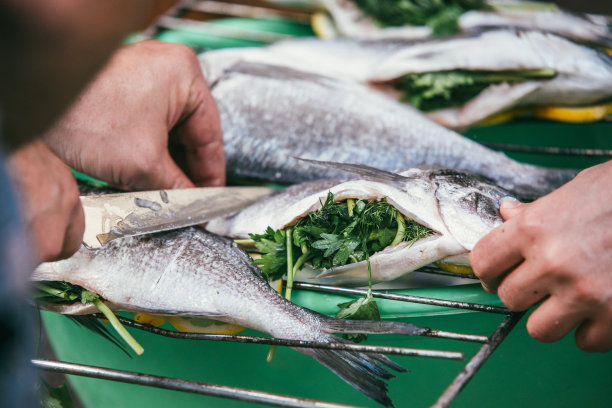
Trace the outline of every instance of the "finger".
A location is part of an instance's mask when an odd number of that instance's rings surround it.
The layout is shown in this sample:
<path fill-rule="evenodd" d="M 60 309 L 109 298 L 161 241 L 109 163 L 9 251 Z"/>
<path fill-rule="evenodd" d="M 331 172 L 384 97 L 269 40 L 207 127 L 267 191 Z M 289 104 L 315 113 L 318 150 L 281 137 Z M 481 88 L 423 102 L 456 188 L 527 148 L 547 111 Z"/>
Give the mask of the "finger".
<path fill-rule="evenodd" d="M 604 319 L 598 320 L 590 320 L 582 324 L 575 332 L 575 341 L 577 346 L 581 349 L 588 352 L 606 352 L 612 349 L 612 324 Z"/>
<path fill-rule="evenodd" d="M 488 293 L 495 294 L 497 293 L 497 289 L 504 277 L 505 276 L 500 276 L 493 279 L 485 280 L 481 280 L 481 284 L 484 290 L 488 292 Z"/>
<path fill-rule="evenodd" d="M 535 339 L 544 342 L 553 342 L 559 340 L 585 319 L 584 313 L 582 311 L 569 307 L 567 303 L 563 302 L 557 297 L 553 296 L 544 301 L 531 315 L 527 322 L 527 332 Z"/>
<path fill-rule="evenodd" d="M 192 102 L 187 105 L 186 110 L 193 109 L 192 113 L 172 132 L 184 149 L 183 159 L 185 171 L 196 185 L 225 185 L 225 155 L 220 120 L 216 105 L 203 79 L 193 85 L 198 88 L 193 91 L 199 96 L 191 98 Z"/>
<path fill-rule="evenodd" d="M 547 289 L 548 285 L 547 279 L 540 273 L 541 268 L 534 267 L 534 264 L 526 261 L 521 264 L 507 275 L 499 285 L 497 289 L 497 294 L 504 305 L 511 310 L 516 311 L 524 310 L 540 301 L 549 294 Z"/>
<path fill-rule="evenodd" d="M 502 224 L 478 241 L 470 253 L 469 257 L 470 263 L 475 275 L 483 281 L 489 289 L 496 288 L 507 272 L 513 269 L 523 261 L 523 257 L 521 251 L 521 237 L 517 230 L 517 224 L 513 219 Z"/>
<path fill-rule="evenodd" d="M 528 204 L 517 201 L 511 198 L 507 200 L 502 199 L 500 207 L 500 213 L 504 220 L 508 220 L 514 217 L 519 214 L 527 208 Z"/>
<path fill-rule="evenodd" d="M 58 255 L 57 259 L 64 259 L 69 257 L 75 253 L 80 247 L 83 241 L 83 238 L 85 227 L 84 211 L 82 206 L 79 201 L 75 206 L 70 216 L 69 223 L 67 227 L 61 251 Z"/>
<path fill-rule="evenodd" d="M 191 181 L 174 161 L 169 152 L 166 151 L 162 153 L 159 163 L 152 167 L 146 172 L 130 183 L 135 189 L 164 189 L 187 188 L 195 187 Z"/>

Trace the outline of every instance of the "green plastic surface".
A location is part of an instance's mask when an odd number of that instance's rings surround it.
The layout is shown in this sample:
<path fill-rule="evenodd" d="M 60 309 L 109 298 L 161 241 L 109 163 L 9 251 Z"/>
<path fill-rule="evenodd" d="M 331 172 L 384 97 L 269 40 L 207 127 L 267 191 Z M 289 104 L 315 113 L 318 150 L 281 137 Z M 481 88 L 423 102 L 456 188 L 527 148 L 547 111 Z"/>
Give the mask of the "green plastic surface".
<path fill-rule="evenodd" d="M 43 322 L 59 360 L 166 376 L 370 407 L 378 406 L 346 384 L 331 372 L 313 360 L 293 350 L 278 347 L 272 363 L 266 363 L 267 346 L 171 339 L 129 329 L 146 350 L 142 357 L 129 358 L 107 341 L 75 325 L 64 316 L 43 312 Z M 556 343 L 542 344 L 528 337 L 523 319 L 453 403 L 451 407 L 609 407 L 611 403 L 612 371 L 612 354 L 587 354 L 576 349 L 571 335 Z M 470 130 L 466 136 L 482 142 L 511 143 L 546 146 L 612 149 L 611 123 L 571 124 L 542 121 L 521 120 L 516 122 Z M 254 404 L 74 376 L 69 376 L 70 383 L 86 407 L 130 407 L 246 407 Z M 413 357 L 391 357 L 411 371 L 390 381 L 390 395 L 397 407 L 426 407 L 431 405 L 464 367 L 466 361 L 451 361 Z M 475 312 L 465 312 L 425 305 L 408 305 L 391 301 L 381 301 L 380 305 L 383 318 L 396 318 L 432 328 L 473 334 L 490 335 L 504 316 Z M 464 352 L 469 360 L 479 348 L 479 344 L 428 338 L 409 338 L 397 336 L 370 336 L 368 344 L 423 348 Z M 203 34 L 195 30 L 186 28 L 162 32 L 158 39 L 185 43 L 197 49 L 262 45 L 254 41 L 230 39 Z M 413 295 L 499 305 L 497 297 L 485 293 L 478 284 L 453 287 L 424 288 L 401 291 Z M 312 34 L 308 27 L 279 20 L 267 21 L 229 19 L 217 23 L 252 29 L 304 35 Z M 349 297 L 295 290 L 293 299 L 296 303 L 327 314 L 336 314 L 336 305 Z M 510 153 L 519 160 L 554 167 L 582 168 L 604 161 L 600 159 Z M 251 330 L 241 334 L 261 335 Z"/>
<path fill-rule="evenodd" d="M 275 33 L 283 35 L 296 36 L 312 36 L 313 32 L 310 26 L 286 21 L 287 20 L 277 18 L 257 19 L 235 18 L 216 20 L 207 23 L 225 27 L 233 27 L 244 30 L 245 38 L 238 39 L 220 35 L 215 35 L 207 32 L 206 28 L 201 28 L 193 26 L 187 26 L 161 32 L 157 37 L 158 40 L 170 42 L 183 43 L 197 50 L 237 47 L 251 47 L 265 45 L 266 42 L 258 40 L 257 33 Z"/>

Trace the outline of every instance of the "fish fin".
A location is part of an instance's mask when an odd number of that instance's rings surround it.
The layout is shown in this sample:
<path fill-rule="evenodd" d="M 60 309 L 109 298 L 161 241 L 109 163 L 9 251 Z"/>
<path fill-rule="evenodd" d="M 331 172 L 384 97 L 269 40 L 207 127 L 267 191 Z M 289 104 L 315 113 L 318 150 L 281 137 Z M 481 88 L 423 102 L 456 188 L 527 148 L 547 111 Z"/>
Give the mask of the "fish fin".
<path fill-rule="evenodd" d="M 89 330 L 94 333 L 99 335 L 108 340 L 124 352 L 130 358 L 134 357 L 130 353 L 128 349 L 117 337 L 106 328 L 96 315 L 63 315 L 65 316 L 78 326 L 83 327 Z"/>
<path fill-rule="evenodd" d="M 365 180 L 377 182 L 396 183 L 404 183 L 411 178 L 404 176 L 398 174 L 361 164 L 347 163 L 324 161 L 295 157 L 296 159 L 324 167 L 329 167 L 354 174 Z"/>
<path fill-rule="evenodd" d="M 331 333 L 346 333 L 369 334 L 399 334 L 413 336 L 417 336 L 425 334 L 431 331 L 430 328 L 419 326 L 413 324 L 395 321 L 384 320 L 380 321 L 364 320 L 354 320 L 329 318 L 325 324 L 326 332 Z"/>
<path fill-rule="evenodd" d="M 397 371 L 406 371 L 406 370 L 383 355 L 379 354 L 367 354 L 358 352 L 339 350 L 332 350 L 301 348 L 296 348 L 296 350 L 313 358 L 336 374 L 350 385 L 365 395 L 386 407 L 393 407 L 392 401 L 387 394 L 387 384 L 382 380 L 387 380 L 395 377 L 381 365 L 381 363 Z M 331 335 L 326 335 L 325 341 L 336 343 L 351 343 L 341 338 Z"/>
<path fill-rule="evenodd" d="M 266 63 L 240 60 L 225 71 L 227 74 L 238 73 L 265 78 L 269 78 L 277 80 L 296 80 L 314 83 L 324 86 L 330 86 L 331 83 L 336 84 L 351 83 L 349 81 L 327 76 L 308 70 L 302 70 L 292 66 L 286 65 L 282 65 L 278 63 Z"/>

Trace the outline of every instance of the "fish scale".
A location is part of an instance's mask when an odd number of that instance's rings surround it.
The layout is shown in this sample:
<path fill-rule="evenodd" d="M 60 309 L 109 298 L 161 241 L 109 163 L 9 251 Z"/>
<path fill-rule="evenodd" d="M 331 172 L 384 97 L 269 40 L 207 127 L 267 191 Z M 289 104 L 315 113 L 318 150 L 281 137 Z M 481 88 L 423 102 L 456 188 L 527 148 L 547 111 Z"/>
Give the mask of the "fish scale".
<path fill-rule="evenodd" d="M 547 169 L 517 162 L 500 153 L 491 150 L 427 119 L 418 111 L 359 84 L 296 70 L 287 66 L 269 65 L 253 62 L 210 57 L 205 53 L 200 57 L 205 72 L 222 73 L 216 77 L 209 77 L 212 93 L 218 105 L 224 136 L 228 178 L 236 180 L 252 179 L 287 184 L 343 176 L 342 172 L 328 168 L 318 168 L 299 161 L 295 157 L 327 161 L 359 163 L 386 170 L 416 167 L 443 167 L 481 175 L 525 198 L 534 198 L 548 193 L 573 177 L 577 173 L 572 170 Z"/>

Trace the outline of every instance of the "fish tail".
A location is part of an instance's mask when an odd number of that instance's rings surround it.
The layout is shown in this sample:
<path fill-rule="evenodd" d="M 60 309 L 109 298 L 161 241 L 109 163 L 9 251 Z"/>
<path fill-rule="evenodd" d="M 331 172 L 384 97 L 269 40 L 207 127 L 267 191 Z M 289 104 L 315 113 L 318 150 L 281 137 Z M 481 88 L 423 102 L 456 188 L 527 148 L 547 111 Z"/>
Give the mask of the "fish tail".
<path fill-rule="evenodd" d="M 336 374 L 350 385 L 365 395 L 386 407 L 393 407 L 392 401 L 387 394 L 387 385 L 385 381 L 394 377 L 383 365 L 403 373 L 407 370 L 381 354 L 367 354 L 358 352 L 339 350 L 309 349 L 311 348 L 296 348 L 296 350 L 313 358 Z M 337 343 L 351 343 L 348 341 L 329 334 L 324 334 L 325 341 Z"/>

